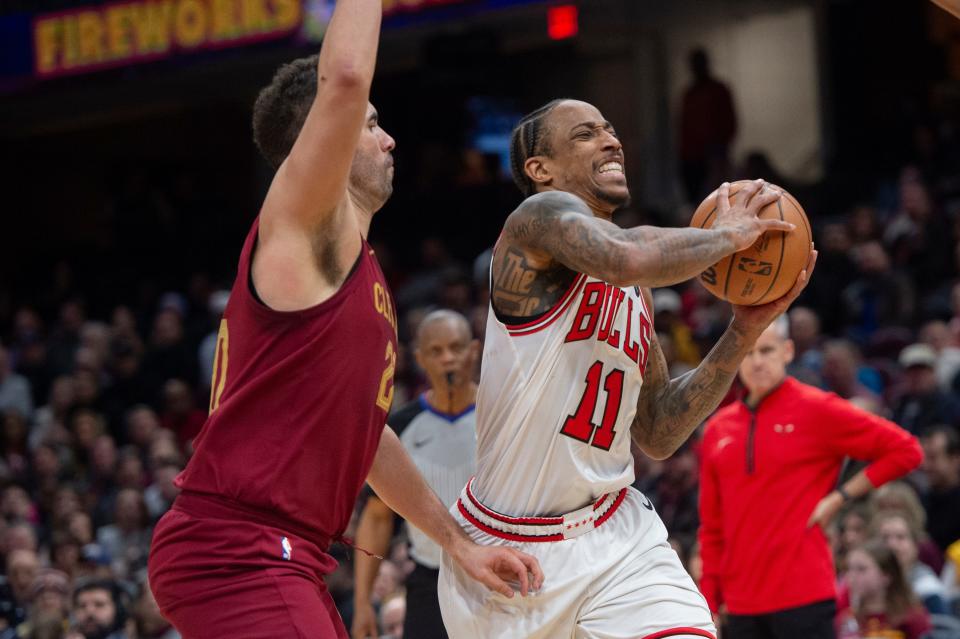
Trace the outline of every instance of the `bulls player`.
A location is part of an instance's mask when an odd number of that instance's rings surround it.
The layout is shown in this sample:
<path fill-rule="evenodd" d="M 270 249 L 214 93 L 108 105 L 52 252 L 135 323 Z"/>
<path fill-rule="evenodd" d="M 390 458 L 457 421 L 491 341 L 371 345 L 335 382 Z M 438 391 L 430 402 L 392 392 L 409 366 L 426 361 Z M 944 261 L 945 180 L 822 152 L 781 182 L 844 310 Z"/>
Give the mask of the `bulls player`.
<path fill-rule="evenodd" d="M 622 147 L 611 126 L 594 106 L 578 101 L 557 100 L 525 117 L 512 134 L 513 177 L 527 198 L 508 218 L 493 254 L 490 308 L 477 407 L 478 469 L 453 510 L 470 536 L 479 543 L 517 548 L 536 556 L 549 577 L 535 597 L 512 601 L 476 587 L 448 555 L 442 561 L 439 594 L 445 624 L 452 637 L 615 638 L 714 637 L 715 631 L 707 605 L 667 542 L 667 532 L 648 499 L 632 488 L 631 438 L 647 454 L 659 460 L 669 456 L 719 403 L 756 337 L 802 290 L 814 265 L 815 251 L 788 296 L 760 307 L 735 307 L 732 323 L 698 368 L 672 381 L 653 329 L 650 287 L 668 285 L 691 278 L 726 255 L 752 244 L 765 231 L 791 231 L 790 224 L 757 219 L 758 210 L 780 196 L 758 180 L 741 190 L 731 206 L 726 184 L 719 189 L 717 222 L 712 229 L 619 228 L 610 221 L 613 211 L 629 200 Z"/>
<path fill-rule="evenodd" d="M 149 565 L 150 583 L 162 612 L 186 638 L 348 637 L 322 579 L 336 564 L 326 549 L 344 531 L 365 478 L 387 505 L 430 535 L 474 578 L 508 598 L 514 592 L 504 579 L 519 583 L 522 595 L 527 593 L 529 571 L 535 588 L 542 578 L 535 560 L 514 550 L 484 548 L 471 542 L 419 475 L 396 436 L 383 426 L 392 400 L 396 352 L 396 317 L 385 280 L 366 238 L 372 217 L 392 192 L 392 139 L 380 128 L 368 98 L 377 48 L 383 0 L 341 0 L 337 5 L 319 56 L 284 65 L 259 97 L 254 108 L 254 139 L 277 172 L 241 252 L 238 272 L 220 328 L 209 417 L 195 442 L 196 452 L 177 481 L 183 492 L 155 529 Z"/>

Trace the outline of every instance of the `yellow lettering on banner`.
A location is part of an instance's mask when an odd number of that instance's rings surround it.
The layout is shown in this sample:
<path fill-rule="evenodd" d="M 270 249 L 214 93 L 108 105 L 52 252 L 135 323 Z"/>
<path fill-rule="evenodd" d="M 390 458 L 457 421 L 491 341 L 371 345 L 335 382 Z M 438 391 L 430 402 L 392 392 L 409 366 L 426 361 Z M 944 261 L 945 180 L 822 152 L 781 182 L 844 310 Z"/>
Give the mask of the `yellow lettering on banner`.
<path fill-rule="evenodd" d="M 78 15 L 79 47 L 81 64 L 94 64 L 104 59 L 103 43 L 104 37 L 104 29 L 100 14 L 96 11 L 84 11 Z"/>
<path fill-rule="evenodd" d="M 142 55 L 167 52 L 170 47 L 170 27 L 174 6 L 172 0 L 163 0 L 158 2 L 137 3 L 130 6 L 130 13 L 135 39 L 135 50 L 138 55 Z"/>
<path fill-rule="evenodd" d="M 131 12 L 129 5 L 114 5 L 109 7 L 106 13 L 107 37 L 107 45 L 108 57 L 115 59 L 128 57 L 132 55 L 132 47 L 129 28 L 131 20 L 130 16 Z"/>
<path fill-rule="evenodd" d="M 82 64 L 80 53 L 80 43 L 78 21 L 74 15 L 63 18 L 63 53 L 61 63 L 61 69 L 68 69 Z"/>
<path fill-rule="evenodd" d="M 242 13 L 242 23 L 243 31 L 248 34 L 256 34 L 270 29 L 271 21 L 264 0 L 243 0 Z"/>
<path fill-rule="evenodd" d="M 241 32 L 236 13 L 236 4 L 235 0 L 213 0 L 211 7 L 211 39 L 216 41 L 232 39 L 241 34 Z"/>
<path fill-rule="evenodd" d="M 58 65 L 58 59 L 62 43 L 62 21 L 57 18 L 40 19 L 36 24 L 34 30 L 35 68 L 38 73 L 45 74 L 54 71 Z"/>
<path fill-rule="evenodd" d="M 274 26 L 276 30 L 287 30 L 292 29 L 300 24 L 302 20 L 302 5 L 300 0 L 274 0 Z"/>
<path fill-rule="evenodd" d="M 201 44 L 206 35 L 208 22 L 204 4 L 198 0 L 181 0 L 177 7 L 174 26 L 174 36 L 178 45 L 184 48 L 193 48 Z"/>

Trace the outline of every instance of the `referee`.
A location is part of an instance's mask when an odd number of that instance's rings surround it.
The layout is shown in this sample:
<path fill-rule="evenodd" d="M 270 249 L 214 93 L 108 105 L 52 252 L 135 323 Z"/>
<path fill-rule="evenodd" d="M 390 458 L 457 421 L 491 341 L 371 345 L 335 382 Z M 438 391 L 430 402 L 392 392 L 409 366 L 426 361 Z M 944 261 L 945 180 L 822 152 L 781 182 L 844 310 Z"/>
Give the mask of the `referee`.
<path fill-rule="evenodd" d="M 473 376 L 479 352 L 479 341 L 473 339 L 468 321 L 460 314 L 449 310 L 437 310 L 423 318 L 417 332 L 414 353 L 417 362 L 426 374 L 430 389 L 391 415 L 389 421 L 427 482 L 448 507 L 455 503 L 463 487 L 475 472 L 476 432 L 475 404 L 477 389 Z M 403 636 L 413 639 L 447 639 L 437 598 L 437 584 L 442 551 L 426 534 L 407 523 L 411 557 L 416 567 L 406 581 L 406 610 Z M 371 591 L 379 566 L 379 559 L 357 551 L 355 555 L 355 606 L 352 631 L 353 639 L 377 638 L 378 634 L 374 609 L 371 600 Z M 381 556 L 386 554 L 393 531 L 394 514 L 379 498 L 371 494 L 362 512 L 357 532 L 356 545 Z"/>

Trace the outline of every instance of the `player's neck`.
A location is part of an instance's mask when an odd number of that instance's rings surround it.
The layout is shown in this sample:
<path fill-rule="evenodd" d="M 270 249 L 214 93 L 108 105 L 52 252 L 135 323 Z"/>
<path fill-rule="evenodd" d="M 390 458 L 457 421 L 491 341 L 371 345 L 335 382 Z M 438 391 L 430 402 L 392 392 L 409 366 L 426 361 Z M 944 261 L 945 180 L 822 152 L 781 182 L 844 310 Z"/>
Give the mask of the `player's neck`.
<path fill-rule="evenodd" d="M 357 223 L 357 227 L 364 240 L 368 240 L 369 231 L 376 208 L 364 200 L 364 198 L 348 188 L 348 195 L 347 200 L 349 203 L 350 213 L 355 219 Z"/>
<path fill-rule="evenodd" d="M 472 381 L 468 384 L 459 386 L 436 389 L 432 388 L 426 392 L 426 401 L 435 411 L 449 415 L 458 415 L 474 404 L 476 399 L 477 385 Z"/>

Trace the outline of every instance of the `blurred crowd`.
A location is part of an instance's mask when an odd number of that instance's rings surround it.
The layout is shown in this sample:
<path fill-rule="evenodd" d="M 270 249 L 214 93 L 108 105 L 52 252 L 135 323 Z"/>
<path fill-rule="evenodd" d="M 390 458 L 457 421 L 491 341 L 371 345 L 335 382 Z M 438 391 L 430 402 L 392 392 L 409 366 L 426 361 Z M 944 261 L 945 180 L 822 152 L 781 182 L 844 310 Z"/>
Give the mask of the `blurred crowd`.
<path fill-rule="evenodd" d="M 173 480 L 186 463 L 206 416 L 218 324 L 232 284 L 197 273 L 182 289 L 117 301 L 111 309 L 88 312 L 86 297 L 105 297 L 95 281 L 73 281 L 69 264 L 61 264 L 50 289 L 0 307 L 0 587 L 0 637 L 172 639 L 179 636 L 161 617 L 146 582 L 146 562 L 152 527 L 177 496 Z M 821 254 L 815 278 L 788 317 L 797 354 L 790 373 L 892 419 L 921 439 L 927 456 L 920 471 L 873 494 L 868 502 L 850 504 L 832 528 L 843 608 L 854 610 L 875 593 L 866 573 L 879 571 L 904 587 L 880 596 L 892 614 L 908 614 L 917 602 L 938 624 L 957 615 L 960 590 L 960 280 L 960 147 L 952 126 L 932 119 L 914 126 L 913 141 L 897 175 L 877 178 L 874 190 L 852 207 L 835 211 L 820 205 L 815 186 L 790 184 L 756 152 L 727 177 L 763 177 L 791 189 L 808 208 Z M 414 268 L 399 267 L 392 255 L 411 249 L 374 241 L 400 310 L 401 355 L 397 365 L 394 407 L 398 409 L 425 389 L 425 378 L 412 361 L 408 346 L 420 319 L 433 308 L 448 308 L 464 314 L 482 341 L 487 315 L 489 250 L 470 260 L 454 255 L 446 238 L 424 237 L 419 246 L 419 264 Z M 730 321 L 730 309 L 695 282 L 655 292 L 656 330 L 674 376 L 695 367 Z M 698 446 L 696 437 L 673 457 L 660 463 L 636 454 L 636 485 L 654 502 L 682 559 L 696 579 L 699 572 L 697 547 Z M 400 526 L 387 561 L 382 562 L 373 594 L 385 636 L 402 634 L 404 579 L 412 568 Z M 327 581 L 349 628 L 352 603 L 351 548 L 333 547 L 341 566 Z M 629 208 L 617 215 L 620 224 L 662 223 L 669 215 Z M 503 190 L 505 181 L 485 179 L 462 188 Z M 841 619 L 841 637 L 856 637 L 855 633 Z"/>

